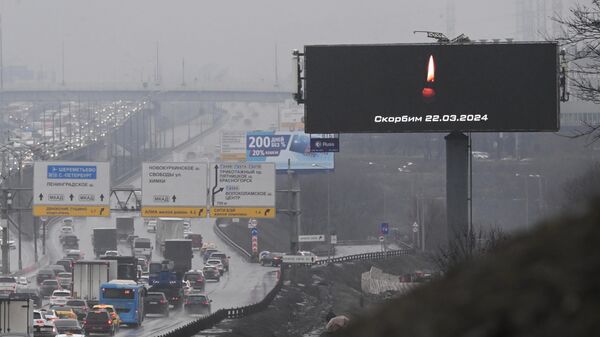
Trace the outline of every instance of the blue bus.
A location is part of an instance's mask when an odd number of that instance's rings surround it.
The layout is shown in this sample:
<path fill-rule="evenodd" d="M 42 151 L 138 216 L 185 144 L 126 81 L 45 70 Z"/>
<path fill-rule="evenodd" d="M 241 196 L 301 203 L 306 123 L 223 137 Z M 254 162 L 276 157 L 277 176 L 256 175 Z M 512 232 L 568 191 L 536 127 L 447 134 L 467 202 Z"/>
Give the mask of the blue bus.
<path fill-rule="evenodd" d="M 100 288 L 99 304 L 106 304 L 113 305 L 119 316 L 122 323 L 132 326 L 141 326 L 144 316 L 144 298 L 146 294 L 146 290 L 144 286 L 131 280 L 113 280 L 107 283 L 103 283 Z"/>

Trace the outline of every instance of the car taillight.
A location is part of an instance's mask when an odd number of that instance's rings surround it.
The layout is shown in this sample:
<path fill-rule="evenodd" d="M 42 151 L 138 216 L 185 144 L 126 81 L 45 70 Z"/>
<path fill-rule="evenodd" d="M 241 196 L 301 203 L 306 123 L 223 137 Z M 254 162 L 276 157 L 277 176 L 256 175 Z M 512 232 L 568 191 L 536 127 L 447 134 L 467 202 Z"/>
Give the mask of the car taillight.
<path fill-rule="evenodd" d="M 111 312 L 111 316 L 114 320 L 116 318 L 116 314 L 113 312 L 112 314 Z"/>
<path fill-rule="evenodd" d="M 208 301 L 204 301 L 203 303 L 202 301 L 202 304 L 207 305 L 210 303 Z"/>
<path fill-rule="evenodd" d="M 163 304 L 167 303 L 167 301 L 163 299 L 162 300 L 161 298 L 160 303 Z"/>
<path fill-rule="evenodd" d="M 109 320 L 107 321 L 108 325 L 110 325 L 114 322 L 111 320 Z"/>
<path fill-rule="evenodd" d="M 186 300 L 185 302 L 186 306 L 187 304 L 191 304 L 191 302 Z"/>
<path fill-rule="evenodd" d="M 82 322 L 83 326 L 84 325 L 88 322 L 87 321 L 85 318 Z"/>

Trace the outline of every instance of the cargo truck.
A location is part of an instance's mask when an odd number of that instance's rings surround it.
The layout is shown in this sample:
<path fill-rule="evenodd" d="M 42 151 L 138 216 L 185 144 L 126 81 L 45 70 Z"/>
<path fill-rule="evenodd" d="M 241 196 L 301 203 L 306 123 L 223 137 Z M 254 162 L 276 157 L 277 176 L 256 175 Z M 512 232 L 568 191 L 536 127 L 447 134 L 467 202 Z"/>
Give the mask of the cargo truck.
<path fill-rule="evenodd" d="M 184 220 L 180 218 L 159 218 L 156 225 L 155 246 L 160 250 L 161 254 L 164 254 L 164 243 L 166 240 L 177 239 L 183 239 L 183 224 Z"/>
<path fill-rule="evenodd" d="M 180 274 L 182 279 L 184 273 L 191 270 L 193 254 L 192 247 L 192 240 L 186 239 L 171 239 L 169 240 L 165 240 L 164 245 L 164 251 L 163 255 L 165 259 L 172 261 L 174 262 L 173 271 L 174 271 Z"/>
<path fill-rule="evenodd" d="M 117 234 L 115 228 L 94 228 L 93 231 L 92 244 L 93 242 L 94 254 L 98 257 L 103 254 L 108 250 L 117 250 Z"/>
<path fill-rule="evenodd" d="M 133 256 L 103 256 L 99 259 L 108 261 L 108 260 L 117 262 L 117 275 L 116 279 L 123 280 L 129 280 L 137 282 L 139 277 L 137 267 L 137 258 Z"/>
<path fill-rule="evenodd" d="M 96 260 L 92 261 L 76 261 L 73 267 L 72 278 L 72 293 L 74 298 L 87 300 L 89 304 L 97 304 L 99 299 L 99 290 L 101 284 L 118 278 L 118 266 L 117 261 L 111 260 Z"/>
<path fill-rule="evenodd" d="M 21 334 L 26 334 L 26 336 L 34 336 L 33 319 L 34 304 L 32 300 L 24 299 L 8 299 L 4 298 L 0 300 L 0 334 L 12 334 L 16 335 Z"/>
<path fill-rule="evenodd" d="M 117 239 L 120 241 L 126 241 L 129 236 L 134 234 L 135 230 L 134 229 L 134 218 L 132 217 L 117 217 L 116 220 L 116 225 Z"/>
<path fill-rule="evenodd" d="M 149 262 L 152 258 L 152 254 L 153 248 L 151 242 L 149 238 L 135 238 L 133 242 L 133 255 L 137 257 L 137 256 L 141 256 L 146 258 Z"/>

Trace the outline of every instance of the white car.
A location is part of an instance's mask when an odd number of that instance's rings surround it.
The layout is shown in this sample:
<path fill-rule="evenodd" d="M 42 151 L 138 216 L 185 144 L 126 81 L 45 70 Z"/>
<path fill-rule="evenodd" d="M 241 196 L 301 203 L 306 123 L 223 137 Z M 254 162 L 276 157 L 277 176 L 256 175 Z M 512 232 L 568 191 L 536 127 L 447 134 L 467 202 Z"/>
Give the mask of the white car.
<path fill-rule="evenodd" d="M 225 274 L 224 273 L 224 268 L 223 264 L 221 260 L 216 258 L 209 258 L 205 263 L 205 265 L 208 265 L 216 267 L 220 274 L 221 275 Z"/>
<path fill-rule="evenodd" d="M 46 316 L 45 311 L 35 310 L 33 312 L 33 326 L 37 336 L 37 332 L 43 335 L 55 335 L 56 332 L 54 328 L 54 325 L 50 317 Z"/>
<path fill-rule="evenodd" d="M 18 277 L 17 280 L 17 284 L 20 285 L 26 286 L 30 283 L 29 282 L 26 277 Z"/>
<path fill-rule="evenodd" d="M 74 233 L 73 228 L 72 226 L 64 225 L 63 225 L 60 230 L 60 237 L 64 237 L 63 236 L 68 234 L 72 234 Z"/>
<path fill-rule="evenodd" d="M 61 305 L 66 305 L 66 303 L 70 298 L 71 300 L 71 292 L 67 290 L 54 290 L 51 297 L 50 296 L 49 304 L 50 306 Z"/>
<path fill-rule="evenodd" d="M 119 252 L 115 250 L 109 250 L 105 252 L 104 256 L 115 257 L 120 256 Z"/>
<path fill-rule="evenodd" d="M 147 227 L 147 232 L 150 233 L 156 233 L 156 226 L 157 222 L 156 220 L 152 220 L 148 222 Z"/>

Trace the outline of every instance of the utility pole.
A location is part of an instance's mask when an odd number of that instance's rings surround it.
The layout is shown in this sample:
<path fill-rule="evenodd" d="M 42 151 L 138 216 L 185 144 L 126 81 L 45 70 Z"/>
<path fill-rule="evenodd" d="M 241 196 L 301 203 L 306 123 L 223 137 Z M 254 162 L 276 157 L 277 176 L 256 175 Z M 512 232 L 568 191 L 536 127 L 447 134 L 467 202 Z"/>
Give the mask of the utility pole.
<path fill-rule="evenodd" d="M 9 245 L 8 244 L 8 208 L 10 203 L 10 199 L 11 195 L 4 185 L 2 188 L 2 218 L 3 222 L 2 231 L 2 244 L 1 248 L 2 252 L 2 275 L 9 275 L 10 273 Z"/>
<path fill-rule="evenodd" d="M 3 85 L 4 81 L 4 77 L 3 58 L 3 43 L 2 28 L 2 24 L 1 15 L 0 17 L 0 90 L 2 90 L 4 89 Z"/>
<path fill-rule="evenodd" d="M 62 78 L 61 85 L 64 86 L 65 86 L 65 60 L 64 43 L 64 39 L 62 42 Z"/>

